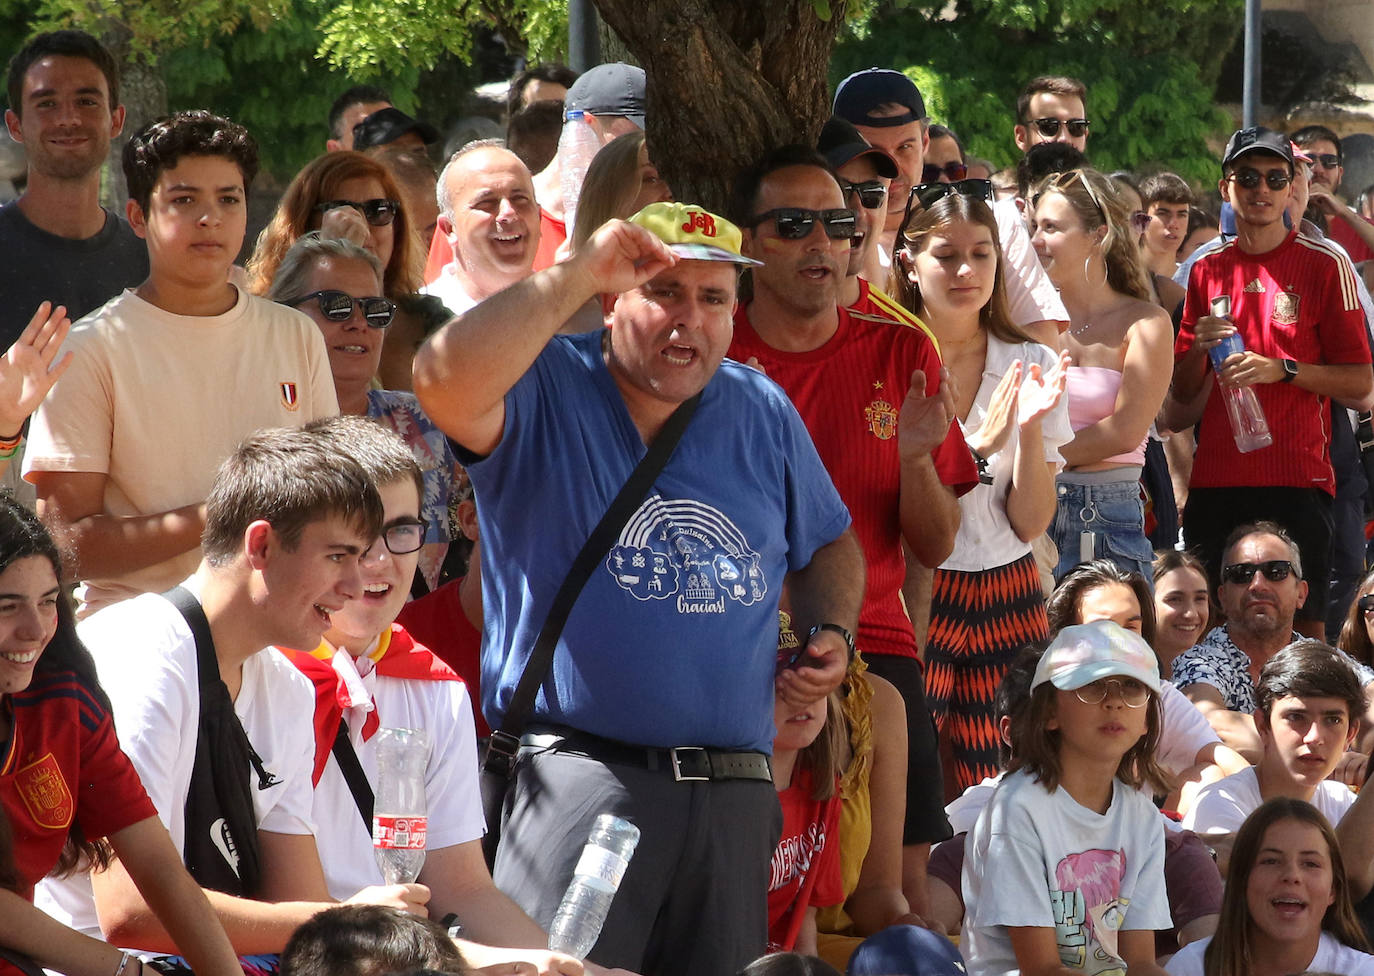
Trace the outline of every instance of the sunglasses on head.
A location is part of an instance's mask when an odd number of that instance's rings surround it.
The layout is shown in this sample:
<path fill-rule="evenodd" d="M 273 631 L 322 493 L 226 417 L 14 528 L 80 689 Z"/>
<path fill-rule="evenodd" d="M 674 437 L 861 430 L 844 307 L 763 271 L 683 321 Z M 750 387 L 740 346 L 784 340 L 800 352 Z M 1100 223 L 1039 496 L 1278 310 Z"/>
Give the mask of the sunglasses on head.
<path fill-rule="evenodd" d="M 1221 575 L 1223 582 L 1238 585 L 1246 585 L 1251 582 L 1256 572 L 1262 573 L 1266 580 L 1273 582 L 1283 581 L 1293 573 L 1293 564 L 1287 560 L 1270 560 L 1265 562 L 1231 564 L 1223 567 Z"/>
<path fill-rule="evenodd" d="M 1044 139 L 1054 139 L 1059 133 L 1061 126 L 1067 126 L 1069 135 L 1074 138 L 1082 138 L 1089 133 L 1090 121 L 1084 118 L 1065 120 L 1049 117 L 1030 120 L 1028 124 L 1033 125 Z"/>
<path fill-rule="evenodd" d="M 318 291 L 290 300 L 282 300 L 282 304 L 295 307 L 312 300 L 316 301 L 321 312 L 328 320 L 335 322 L 347 321 L 351 317 L 355 303 L 360 308 L 367 326 L 383 330 L 391 324 L 397 307 L 395 303 L 383 297 L 353 297 L 340 290 L 327 289 Z"/>
<path fill-rule="evenodd" d="M 949 181 L 962 181 L 967 175 L 967 167 L 964 163 L 956 161 L 947 162 L 943 167 L 928 162 L 923 166 L 922 175 L 922 183 L 938 182 L 942 174 L 947 177 Z"/>
<path fill-rule="evenodd" d="M 850 182 L 841 178 L 839 182 L 843 194 L 848 199 L 852 194 L 856 194 L 862 207 L 870 210 L 882 208 L 885 204 L 888 190 L 880 180 L 871 180 L 858 183 Z"/>
<path fill-rule="evenodd" d="M 835 240 L 851 239 L 856 233 L 856 215 L 852 209 L 840 209 L 814 210 L 799 208 L 777 208 L 755 216 L 748 222 L 751 228 L 772 220 L 777 236 L 785 240 L 801 240 L 810 235 L 816 222 L 820 222 L 828 238 Z"/>
<path fill-rule="evenodd" d="M 371 226 L 385 226 L 392 223 L 400 208 L 399 201 L 381 198 L 375 198 L 366 201 L 332 200 L 322 202 L 315 207 L 315 212 L 322 213 L 342 207 L 350 207 L 359 211 Z"/>
<path fill-rule="evenodd" d="M 938 182 L 917 184 L 911 188 L 902 220 L 895 239 L 899 245 L 905 240 L 904 235 L 913 217 L 922 210 L 928 209 L 940 200 L 952 194 L 988 201 L 992 199 L 993 190 L 991 180 L 974 178 L 948 183 Z"/>
<path fill-rule="evenodd" d="M 1336 154 L 1314 154 L 1312 158 L 1325 169 L 1335 169 L 1341 165 L 1341 157 Z"/>
<path fill-rule="evenodd" d="M 1239 186 L 1248 190 L 1252 190 L 1258 187 L 1262 180 L 1270 190 L 1277 191 L 1283 189 L 1291 183 L 1292 176 L 1280 170 L 1274 169 L 1269 170 L 1262 174 L 1257 170 L 1250 168 L 1244 168 L 1233 172 L 1229 177 Z"/>

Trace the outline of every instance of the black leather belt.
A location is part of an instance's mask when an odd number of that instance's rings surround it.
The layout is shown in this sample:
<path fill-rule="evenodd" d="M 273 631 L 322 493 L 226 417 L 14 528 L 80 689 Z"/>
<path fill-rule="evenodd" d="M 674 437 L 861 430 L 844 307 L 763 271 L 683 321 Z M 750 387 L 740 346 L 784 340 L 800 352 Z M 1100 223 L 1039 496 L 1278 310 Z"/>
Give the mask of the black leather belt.
<path fill-rule="evenodd" d="M 677 782 L 700 782 L 739 779 L 772 782 L 771 764 L 767 755 L 752 751 L 730 751 L 707 747 L 685 746 L 658 748 L 633 745 L 566 728 L 540 726 L 520 738 L 521 749 L 544 750 L 585 756 L 609 764 L 630 766 L 651 771 L 667 771 Z"/>

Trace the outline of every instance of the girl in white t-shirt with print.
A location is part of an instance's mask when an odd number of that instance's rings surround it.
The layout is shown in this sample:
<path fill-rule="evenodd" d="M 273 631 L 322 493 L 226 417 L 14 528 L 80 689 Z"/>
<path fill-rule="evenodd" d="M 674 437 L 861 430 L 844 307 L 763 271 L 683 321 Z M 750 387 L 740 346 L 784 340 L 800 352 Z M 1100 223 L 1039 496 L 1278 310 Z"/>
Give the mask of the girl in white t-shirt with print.
<path fill-rule="evenodd" d="M 1139 785 L 1162 787 L 1163 774 L 1153 759 L 1160 729 L 1159 674 L 1153 653 L 1141 637 L 1107 620 L 1064 628 L 1051 644 L 1035 670 L 1029 705 L 1015 717 L 1011 738 L 1014 750 L 1007 774 L 969 836 L 962 880 L 966 912 L 960 942 L 972 976 L 1063 976 L 1074 973 L 1114 976 L 1164 973 L 1155 963 L 1154 930 L 1171 927 L 1163 875 L 1164 841 L 1156 810 Z"/>
<path fill-rule="evenodd" d="M 1277 796 L 1258 807 L 1247 819 L 1236 835 L 1218 930 L 1213 938 L 1188 945 L 1170 960 L 1165 970 L 1175 976 L 1279 976 L 1307 971 L 1323 971 L 1352 976 L 1374 976 L 1374 957 L 1363 951 L 1369 947 L 1353 909 L 1347 877 L 1335 833 L 1318 810 L 1302 800 Z"/>

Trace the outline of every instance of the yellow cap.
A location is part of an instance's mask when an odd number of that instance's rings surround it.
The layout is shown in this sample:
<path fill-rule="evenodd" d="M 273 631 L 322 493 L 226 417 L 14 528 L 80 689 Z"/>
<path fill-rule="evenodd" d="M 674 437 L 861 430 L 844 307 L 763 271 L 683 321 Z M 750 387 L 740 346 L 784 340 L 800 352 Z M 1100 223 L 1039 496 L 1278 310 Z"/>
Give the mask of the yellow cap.
<path fill-rule="evenodd" d="M 725 262 L 741 265 L 760 266 L 762 262 L 743 256 L 741 252 L 742 233 L 734 224 L 697 206 L 679 203 L 652 203 L 628 219 L 653 233 L 683 259 Z"/>

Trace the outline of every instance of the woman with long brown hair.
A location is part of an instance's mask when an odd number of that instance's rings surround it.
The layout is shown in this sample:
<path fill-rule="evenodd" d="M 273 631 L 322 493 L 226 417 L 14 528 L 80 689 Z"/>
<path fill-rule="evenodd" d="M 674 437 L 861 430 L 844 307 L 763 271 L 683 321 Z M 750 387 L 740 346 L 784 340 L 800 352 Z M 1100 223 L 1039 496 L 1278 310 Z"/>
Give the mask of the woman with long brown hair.
<path fill-rule="evenodd" d="M 360 152 L 335 152 L 318 157 L 299 172 L 285 191 L 274 217 L 262 233 L 247 266 L 250 291 L 265 296 L 288 249 L 309 231 L 321 231 L 324 236 L 349 239 L 375 254 L 384 268 L 384 295 L 394 301 L 420 288 L 419 256 L 410 219 L 401 203 L 401 192 L 387 168 Z"/>
<path fill-rule="evenodd" d="M 1061 463 L 1059 447 L 1070 436 L 1063 398 L 1066 362 L 1012 324 L 1007 307 L 996 221 L 989 205 L 975 194 L 987 181 L 964 181 L 957 184 L 925 184 L 914 189 L 911 214 L 898 235 L 893 285 L 904 304 L 924 321 L 938 341 L 942 358 L 954 381 L 956 417 L 980 470 L 980 484 L 959 499 L 961 520 L 953 552 L 934 573 L 926 652 L 927 688 L 933 714 L 952 745 L 959 790 L 996 773 L 998 737 L 992 714 L 992 695 L 1019 648 L 1047 635 L 1043 594 L 1030 543 L 1046 530 L 1055 509 L 1054 476 Z"/>
<path fill-rule="evenodd" d="M 1070 328 L 1061 335 L 1061 349 L 1072 357 L 1068 375 L 1069 413 L 1075 436 L 1062 449 L 1065 467 L 1058 477 L 1058 506 L 1050 535 L 1060 551 L 1056 580 L 1079 563 L 1106 557 L 1149 578 L 1154 553 L 1144 533 L 1144 513 L 1139 485 L 1148 430 L 1163 402 L 1172 375 L 1172 328 L 1167 314 L 1153 302 L 1127 213 L 1119 194 L 1107 177 L 1090 169 L 1076 169 L 1049 177 L 1034 195 L 1035 231 L 1032 242 L 1070 314 Z"/>

